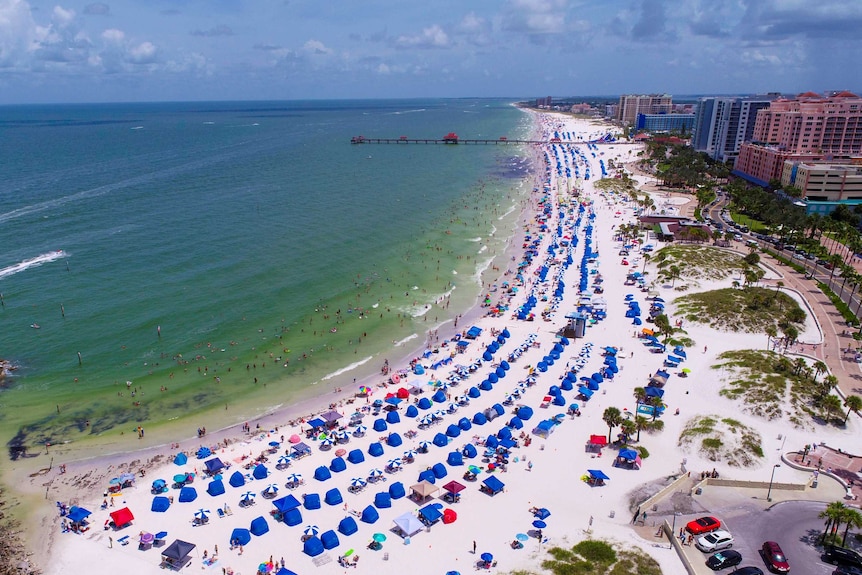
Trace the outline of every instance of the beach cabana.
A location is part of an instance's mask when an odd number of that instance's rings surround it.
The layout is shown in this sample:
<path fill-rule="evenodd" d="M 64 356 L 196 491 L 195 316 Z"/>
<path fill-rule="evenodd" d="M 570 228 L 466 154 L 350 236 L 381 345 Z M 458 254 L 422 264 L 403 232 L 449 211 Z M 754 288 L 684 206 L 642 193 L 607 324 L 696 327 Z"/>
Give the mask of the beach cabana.
<path fill-rule="evenodd" d="M 333 458 L 329 467 L 329 470 L 337 473 L 346 470 L 346 464 L 345 460 L 341 457 Z"/>
<path fill-rule="evenodd" d="M 441 479 L 447 476 L 448 472 L 445 465 L 439 462 L 432 466 L 432 471 L 436 479 Z"/>
<path fill-rule="evenodd" d="M 235 471 L 229 479 L 229 484 L 235 488 L 243 486 L 245 483 L 245 476 L 239 471 Z"/>
<path fill-rule="evenodd" d="M 300 506 L 301 504 L 297 498 L 294 495 L 290 494 L 286 496 L 278 499 L 277 499 L 272 502 L 277 511 L 283 514 L 287 512 Z"/>
<path fill-rule="evenodd" d="M 471 443 L 467 443 L 462 450 L 462 455 L 467 458 L 473 458 L 477 456 L 477 452 L 476 447 Z"/>
<path fill-rule="evenodd" d="M 391 508 L 392 504 L 391 497 L 387 491 L 383 492 L 379 492 L 375 494 L 374 502 L 374 506 L 379 509 Z"/>
<path fill-rule="evenodd" d="M 388 425 L 384 419 L 380 418 L 374 421 L 373 426 L 374 431 L 378 432 L 382 432 L 388 430 Z"/>
<path fill-rule="evenodd" d="M 330 410 L 320 415 L 320 418 L 326 422 L 326 424 L 331 425 L 336 424 L 337 420 L 343 417 L 342 414 L 334 410 Z"/>
<path fill-rule="evenodd" d="M 472 425 L 470 421 L 467 417 L 462 417 L 458 422 L 458 427 L 463 431 L 467 431 L 471 429 Z"/>
<path fill-rule="evenodd" d="M 256 536 L 260 536 L 263 535 L 269 531 L 269 527 L 268 524 L 263 516 L 259 516 L 252 521 L 249 529 L 250 533 Z"/>
<path fill-rule="evenodd" d="M 535 517 L 540 520 L 544 520 L 551 515 L 550 511 L 546 508 L 538 508 L 534 513 L 534 517 Z"/>
<path fill-rule="evenodd" d="M 449 440 L 445 434 L 441 433 L 437 433 L 433 439 L 432 443 L 436 446 L 443 447 L 447 445 Z"/>
<path fill-rule="evenodd" d="M 219 479 L 220 480 L 214 480 L 209 483 L 207 487 L 207 493 L 211 496 L 216 496 L 225 494 L 225 489 L 223 481 Z"/>
<path fill-rule="evenodd" d="M 444 498 L 450 502 L 455 503 L 459 500 L 460 496 L 460 492 L 467 488 L 466 486 L 454 480 L 447 483 L 442 487 L 445 492 Z"/>
<path fill-rule="evenodd" d="M 441 519 L 442 519 L 442 513 L 438 507 L 439 504 L 432 503 L 423 507 L 419 511 L 419 518 L 424 524 L 428 526 L 432 525 Z"/>
<path fill-rule="evenodd" d="M 363 452 L 359 449 L 354 449 L 349 452 L 347 459 L 350 463 L 355 464 L 361 463 L 365 461 L 365 457 Z"/>
<path fill-rule="evenodd" d="M 453 466 L 459 466 L 464 464 L 463 459 L 461 452 L 457 451 L 453 451 L 448 454 L 447 461 L 448 465 Z"/>
<path fill-rule="evenodd" d="M 222 471 L 225 467 L 225 466 L 219 457 L 215 457 L 204 462 L 205 468 L 206 473 L 210 475 L 215 475 Z"/>
<path fill-rule="evenodd" d="M 472 421 L 472 423 L 476 425 L 484 425 L 488 421 L 483 412 L 478 412 L 473 416 Z"/>
<path fill-rule="evenodd" d="M 127 506 L 110 513 L 111 520 L 115 529 L 121 529 L 131 524 L 134 519 L 134 516 Z"/>
<path fill-rule="evenodd" d="M 186 486 L 181 489 L 177 500 L 181 503 L 191 502 L 197 499 L 197 493 L 195 487 Z"/>
<path fill-rule="evenodd" d="M 588 470 L 587 482 L 592 486 L 600 486 L 604 485 L 604 482 L 610 479 L 605 473 L 600 470 Z"/>
<path fill-rule="evenodd" d="M 379 519 L 379 515 L 375 507 L 371 505 L 369 505 L 362 511 L 360 519 L 363 523 L 373 524 Z"/>
<path fill-rule="evenodd" d="M 468 398 L 474 399 L 479 398 L 481 395 L 481 391 L 475 386 L 473 386 L 468 389 L 467 394 Z"/>
<path fill-rule="evenodd" d="M 388 491 L 391 499 L 398 499 L 402 498 L 406 495 L 405 490 L 403 483 L 399 482 L 395 482 L 389 485 Z"/>
<path fill-rule="evenodd" d="M 545 438 L 548 438 L 549 436 L 554 430 L 555 425 L 553 420 L 544 420 L 538 424 L 536 428 L 533 429 L 532 433 L 537 436 Z"/>
<path fill-rule="evenodd" d="M 406 512 L 393 520 L 398 533 L 403 537 L 411 537 L 423 530 L 424 530 L 425 526 L 416 516 L 409 512 Z"/>
<path fill-rule="evenodd" d="M 418 402 L 417 404 L 416 404 L 418 408 L 423 410 L 427 410 L 431 408 L 433 404 L 432 404 L 431 400 L 426 397 L 422 397 Z"/>
<path fill-rule="evenodd" d="M 523 420 L 517 416 L 513 416 L 507 425 L 509 428 L 513 429 L 518 430 L 523 428 L 524 424 Z"/>
<path fill-rule="evenodd" d="M 71 529 L 74 531 L 79 531 L 86 530 L 87 518 L 91 515 L 90 511 L 82 507 L 76 506 L 72 506 L 67 513 L 66 517 L 71 524 Z"/>
<path fill-rule="evenodd" d="M 417 479 L 419 482 L 426 481 L 432 484 L 436 483 L 436 477 L 432 469 L 428 469 L 421 471 Z"/>
<path fill-rule="evenodd" d="M 180 452 L 175 456 L 173 461 L 174 463 L 175 464 L 179 466 L 183 466 L 187 464 L 188 459 L 187 455 L 183 452 Z"/>
<path fill-rule="evenodd" d="M 386 422 L 389 424 L 395 424 L 400 423 L 401 420 L 398 412 L 393 410 L 388 412 L 386 416 Z"/>
<path fill-rule="evenodd" d="M 358 531 L 358 526 L 355 520 L 352 516 L 347 516 L 340 521 L 338 527 L 338 532 L 346 536 L 352 535 Z"/>
<path fill-rule="evenodd" d="M 320 466 L 315 469 L 314 478 L 319 481 L 326 481 L 332 477 L 331 473 L 328 467 L 324 466 Z"/>
<path fill-rule="evenodd" d="M 440 489 L 432 483 L 426 480 L 422 480 L 410 488 L 412 493 L 411 498 L 419 502 L 421 502 L 434 495 Z"/>
<path fill-rule="evenodd" d="M 303 496 L 303 505 L 305 509 L 310 510 L 315 510 L 321 508 L 321 503 L 319 494 L 315 493 L 310 493 Z"/>
<path fill-rule="evenodd" d="M 151 507 L 151 511 L 156 512 L 162 513 L 167 511 L 170 506 L 170 498 L 163 496 L 155 496 L 153 500 Z"/>
<path fill-rule="evenodd" d="M 388 446 L 393 447 L 397 447 L 402 445 L 403 441 L 402 437 L 397 432 L 391 432 L 387 438 L 386 442 Z"/>
<path fill-rule="evenodd" d="M 249 530 L 244 528 L 236 528 L 231 532 L 230 541 L 233 546 L 237 544 L 242 545 L 247 545 L 251 540 L 251 534 Z"/>
<path fill-rule="evenodd" d="M 496 495 L 504 490 L 505 486 L 497 477 L 492 475 L 484 480 L 480 490 L 492 496 Z"/>
<path fill-rule="evenodd" d="M 587 443 L 587 452 L 597 452 L 599 451 L 608 444 L 607 437 L 602 434 L 592 434 Z"/>
<path fill-rule="evenodd" d="M 300 442 L 291 446 L 291 453 L 294 458 L 299 459 L 311 454 L 311 449 L 306 443 Z"/>
<path fill-rule="evenodd" d="M 303 543 L 303 552 L 311 557 L 315 557 L 321 554 L 325 551 L 324 547 L 320 539 L 316 536 L 312 536 Z"/>
<path fill-rule="evenodd" d="M 307 421 L 307 424 L 314 430 L 318 430 L 326 426 L 326 421 L 319 417 Z"/>
<path fill-rule="evenodd" d="M 638 452 L 634 449 L 624 448 L 619 451 L 614 466 L 640 470 L 641 465 L 641 458 Z"/>
<path fill-rule="evenodd" d="M 533 415 L 533 409 L 528 406 L 522 406 L 518 408 L 516 413 L 517 417 L 522 420 L 525 421 L 529 420 Z"/>
<path fill-rule="evenodd" d="M 662 387 L 666 384 L 670 376 L 668 372 L 662 370 L 658 370 L 649 380 L 650 386 Z"/>
<path fill-rule="evenodd" d="M 256 479 L 260 480 L 265 478 L 268 476 L 269 472 L 266 466 L 262 464 L 257 464 L 253 471 L 252 476 Z"/>
<path fill-rule="evenodd" d="M 192 561 L 191 552 L 196 548 L 195 544 L 184 541 L 178 539 L 165 548 L 161 553 L 162 561 L 162 566 L 176 570 L 181 570 Z"/>
<path fill-rule="evenodd" d="M 384 451 L 382 444 L 379 442 L 374 442 L 369 445 L 367 452 L 370 455 L 374 457 L 379 457 L 383 455 Z"/>
<path fill-rule="evenodd" d="M 152 484 L 151 489 L 151 493 L 156 494 L 162 493 L 168 491 L 167 482 L 163 479 L 156 479 Z"/>
<path fill-rule="evenodd" d="M 416 406 L 414 405 L 409 405 L 406 410 L 405 412 L 405 416 L 408 417 L 415 418 L 418 414 L 418 410 Z"/>
<path fill-rule="evenodd" d="M 291 509 L 284 513 L 283 522 L 288 526 L 294 526 L 299 525 L 302 521 L 302 516 L 299 507 L 296 507 Z"/>
<path fill-rule="evenodd" d="M 326 492 L 324 500 L 328 505 L 333 506 L 338 505 L 343 503 L 343 498 L 341 493 L 338 488 L 333 488 Z"/>
<path fill-rule="evenodd" d="M 334 530 L 328 530 L 320 535 L 320 539 L 325 549 L 330 550 L 335 548 L 339 546 L 340 544 L 339 538 Z"/>

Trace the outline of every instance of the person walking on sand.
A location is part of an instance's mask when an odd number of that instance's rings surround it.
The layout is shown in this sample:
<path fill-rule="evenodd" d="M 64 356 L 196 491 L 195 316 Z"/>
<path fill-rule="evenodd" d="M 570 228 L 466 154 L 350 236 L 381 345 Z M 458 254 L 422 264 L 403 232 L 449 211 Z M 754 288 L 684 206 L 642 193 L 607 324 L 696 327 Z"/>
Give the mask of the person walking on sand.
<path fill-rule="evenodd" d="M 472 552 L 475 556 L 477 549 L 477 544 L 475 540 L 474 539 L 472 546 Z"/>

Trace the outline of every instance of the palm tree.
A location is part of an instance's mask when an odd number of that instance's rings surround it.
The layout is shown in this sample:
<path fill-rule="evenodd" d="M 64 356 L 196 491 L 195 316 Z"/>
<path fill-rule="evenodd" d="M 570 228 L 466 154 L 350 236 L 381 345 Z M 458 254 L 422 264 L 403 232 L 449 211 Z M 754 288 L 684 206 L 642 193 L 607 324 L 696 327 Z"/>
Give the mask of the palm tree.
<path fill-rule="evenodd" d="M 844 419 L 843 423 L 845 426 L 847 422 L 851 413 L 859 414 L 860 411 L 862 411 L 862 397 L 855 395 L 848 395 L 844 402 L 844 407 L 848 408 L 848 411 Z"/>
<path fill-rule="evenodd" d="M 794 374 L 799 375 L 803 369 L 808 365 L 805 359 L 801 357 L 797 357 L 793 363 L 794 367 Z"/>
<path fill-rule="evenodd" d="M 831 527 L 837 529 L 837 526 L 842 518 L 846 507 L 842 501 L 836 501 L 827 505 L 826 509 L 819 514 L 818 517 L 826 520 L 825 529 L 822 537 L 822 541 L 825 542 Z"/>
<path fill-rule="evenodd" d="M 609 427 L 608 441 L 610 444 L 613 428 L 619 425 L 622 421 L 622 415 L 619 409 L 615 407 L 609 407 L 605 409 L 602 417 L 604 421 Z"/>
<path fill-rule="evenodd" d="M 814 369 L 814 377 L 815 382 L 820 373 L 826 372 L 828 368 L 825 363 L 821 361 L 816 361 L 813 367 Z"/>
<path fill-rule="evenodd" d="M 821 399 L 821 407 L 826 413 L 826 418 L 827 422 L 834 419 L 835 413 L 841 411 L 842 405 L 840 398 L 831 394 Z"/>
<path fill-rule="evenodd" d="M 634 421 L 635 428 L 637 433 L 636 442 L 639 442 L 640 432 L 645 429 L 648 429 L 650 425 L 650 421 L 646 418 L 637 414 Z"/>
<path fill-rule="evenodd" d="M 635 423 L 630 419 L 623 418 L 620 424 L 621 431 L 624 436 L 624 441 L 627 443 L 632 435 L 635 433 L 636 429 Z"/>
<path fill-rule="evenodd" d="M 635 387 L 633 390 L 633 394 L 636 400 L 636 403 L 639 404 L 643 403 L 646 397 L 646 393 L 645 388 L 641 387 Z"/>
<path fill-rule="evenodd" d="M 647 264 L 650 260 L 651 258 L 650 254 L 644 252 L 643 257 L 643 263 L 642 274 L 645 273 L 645 268 Z"/>
<path fill-rule="evenodd" d="M 851 508 L 846 508 L 842 518 L 845 523 L 845 529 L 842 540 L 842 546 L 846 546 L 846 540 L 850 527 L 862 527 L 862 513 L 855 509 Z"/>
<path fill-rule="evenodd" d="M 775 325 L 770 325 L 766 327 L 765 331 L 768 337 L 767 342 L 767 351 L 769 348 L 770 341 L 776 338 L 778 333 Z"/>

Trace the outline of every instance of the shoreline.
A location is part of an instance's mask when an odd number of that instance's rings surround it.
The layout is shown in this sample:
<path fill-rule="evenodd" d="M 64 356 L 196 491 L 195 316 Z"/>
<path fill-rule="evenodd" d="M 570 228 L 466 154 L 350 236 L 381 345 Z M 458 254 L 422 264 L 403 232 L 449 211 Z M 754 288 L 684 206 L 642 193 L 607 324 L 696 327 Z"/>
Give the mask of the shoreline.
<path fill-rule="evenodd" d="M 50 528 L 54 510 L 43 506 L 39 498 L 44 490 L 44 499 L 67 500 L 71 497 L 83 499 L 99 493 L 103 486 L 94 484 L 82 494 L 80 484 L 69 486 L 55 485 L 56 476 L 46 483 L 38 479 L 64 465 L 68 476 L 88 475 L 94 466 L 104 469 L 106 474 L 151 469 L 171 453 L 194 450 L 199 446 L 217 444 L 226 446 L 242 440 L 242 422 L 226 422 L 202 437 L 184 436 L 177 441 L 177 430 L 191 426 L 190 417 L 174 424 L 165 424 L 160 430 L 154 443 L 131 450 L 122 445 L 123 439 L 115 438 L 107 444 L 118 448 L 108 453 L 104 453 L 105 444 L 83 445 L 75 443 L 51 446 L 49 459 L 44 459 L 49 453 L 39 453 L 29 457 L 34 462 L 20 461 L 4 475 L 4 482 L 18 488 L 8 492 L 13 500 L 21 500 L 14 508 L 25 513 L 19 519 L 27 532 L 32 533 Z M 375 357 L 387 355 L 391 365 L 402 365 L 419 356 L 426 347 L 429 333 L 437 331 L 438 341 L 445 341 L 488 314 L 481 303 L 484 286 L 502 282 L 508 270 L 507 265 L 519 252 L 516 242 L 517 236 L 535 215 L 536 207 L 532 198 L 540 181 L 541 158 L 531 150 L 526 150 L 533 170 L 522 179 L 526 186 L 519 203 L 504 250 L 493 257 L 480 275 L 475 295 L 458 317 L 457 328 L 453 320 L 445 320 L 426 330 L 424 334 L 414 333 L 417 345 L 403 348 L 399 341 Z M 370 360 L 339 375 L 348 375 L 355 370 L 357 375 L 349 390 L 334 378 L 319 380 L 299 402 L 280 405 L 248 419 L 249 423 L 265 429 L 299 427 L 298 420 L 311 417 L 328 409 L 331 405 L 342 406 L 356 398 L 355 389 L 365 384 L 375 390 L 385 386 L 380 380 L 385 378 L 373 362 L 375 355 Z M 34 538 L 28 538 L 26 544 L 35 556 L 51 556 L 51 539 L 35 539 L 37 546 L 33 547 Z M 521 112 L 533 116 L 531 131 L 539 131 L 535 112 L 519 108 Z"/>

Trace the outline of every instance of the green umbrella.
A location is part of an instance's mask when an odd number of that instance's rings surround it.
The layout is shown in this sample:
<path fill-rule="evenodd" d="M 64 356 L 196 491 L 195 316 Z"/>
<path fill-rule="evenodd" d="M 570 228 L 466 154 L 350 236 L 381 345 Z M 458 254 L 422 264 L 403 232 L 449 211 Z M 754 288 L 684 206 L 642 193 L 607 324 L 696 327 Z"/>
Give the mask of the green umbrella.
<path fill-rule="evenodd" d="M 354 549 L 350 548 L 352 549 L 348 549 L 344 554 L 344 557 L 347 557 L 354 553 Z"/>
<path fill-rule="evenodd" d="M 372 539 L 376 542 L 380 543 L 384 542 L 387 539 L 384 533 L 376 533 L 372 535 Z"/>

